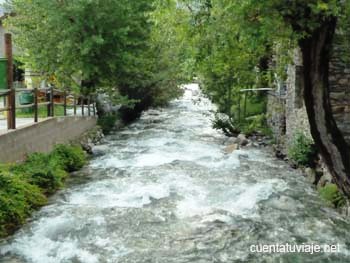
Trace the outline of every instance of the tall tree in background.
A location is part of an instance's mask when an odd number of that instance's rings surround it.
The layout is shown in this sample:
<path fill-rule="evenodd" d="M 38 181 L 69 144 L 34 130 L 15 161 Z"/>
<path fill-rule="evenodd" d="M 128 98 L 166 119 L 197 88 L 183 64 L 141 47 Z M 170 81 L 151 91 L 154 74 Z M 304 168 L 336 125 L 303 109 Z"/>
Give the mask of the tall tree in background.
<path fill-rule="evenodd" d="M 311 129 L 312 136 L 319 151 L 333 176 L 334 180 L 344 193 L 350 196 L 350 150 L 333 117 L 329 95 L 329 84 L 328 79 L 329 61 L 333 38 L 338 19 L 349 19 L 349 0 L 268 0 L 264 1 L 256 0 L 239 0 L 234 1 L 224 0 L 211 0 L 212 9 L 211 14 L 215 16 L 217 24 L 223 23 L 222 28 L 237 27 L 237 29 L 230 32 L 236 32 L 237 39 L 244 40 L 244 48 L 240 56 L 244 62 L 244 54 L 248 54 L 248 58 L 255 55 L 262 59 L 264 55 L 264 48 L 283 42 L 288 39 L 290 43 L 301 49 L 304 66 L 304 99 Z M 225 44 L 233 35 L 226 34 L 219 42 L 224 50 Z M 235 63 L 232 71 L 239 76 L 243 76 L 243 70 Z M 216 15 L 218 11 L 225 13 L 231 20 L 226 20 Z M 215 40 L 220 39 L 217 35 L 221 33 L 222 29 L 214 32 Z M 214 62 L 213 67 L 217 67 L 224 59 L 218 58 L 219 62 Z M 231 45 L 230 51 L 239 45 Z M 209 27 L 214 25 L 216 21 L 212 21 Z M 255 49 L 263 52 L 250 52 Z M 208 1 L 202 0 L 202 5 Z M 193 2 L 198 6 L 198 1 Z M 236 41 L 232 43 L 240 43 Z"/>
<path fill-rule="evenodd" d="M 39 72 L 48 77 L 53 76 L 61 86 L 69 87 L 75 84 L 77 79 L 81 80 L 81 92 L 88 92 L 94 91 L 98 88 L 102 92 L 119 96 L 127 104 L 125 117 L 129 113 L 131 118 L 137 117 L 141 111 L 151 105 L 164 104 L 178 94 L 178 85 L 167 86 L 158 79 L 166 80 L 173 78 L 175 63 L 164 62 L 169 69 L 163 75 L 159 74 L 158 62 L 159 50 L 155 50 L 155 43 L 153 39 L 154 24 L 150 17 L 155 8 L 155 1 L 143 0 L 134 1 L 122 0 L 98 0 L 94 1 L 78 0 L 71 1 L 25 0 L 8 0 L 8 6 L 16 15 L 8 19 L 7 24 L 14 33 L 16 43 L 22 54 L 21 60 L 30 68 Z"/>

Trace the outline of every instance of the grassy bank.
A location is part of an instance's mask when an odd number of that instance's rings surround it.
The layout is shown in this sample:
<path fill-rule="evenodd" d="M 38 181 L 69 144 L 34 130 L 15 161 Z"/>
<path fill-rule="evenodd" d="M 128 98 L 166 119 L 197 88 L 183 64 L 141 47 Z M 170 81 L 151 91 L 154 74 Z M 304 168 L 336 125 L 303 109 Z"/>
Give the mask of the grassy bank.
<path fill-rule="evenodd" d="M 85 153 L 80 146 L 64 145 L 57 145 L 51 153 L 47 154 L 36 153 L 29 156 L 24 163 L 11 165 L 0 165 L 0 238 L 5 237 L 13 233 L 22 225 L 35 209 L 37 209 L 47 203 L 47 197 L 55 192 L 63 186 L 68 173 L 78 170 L 83 167 L 86 161 L 86 157 Z"/>

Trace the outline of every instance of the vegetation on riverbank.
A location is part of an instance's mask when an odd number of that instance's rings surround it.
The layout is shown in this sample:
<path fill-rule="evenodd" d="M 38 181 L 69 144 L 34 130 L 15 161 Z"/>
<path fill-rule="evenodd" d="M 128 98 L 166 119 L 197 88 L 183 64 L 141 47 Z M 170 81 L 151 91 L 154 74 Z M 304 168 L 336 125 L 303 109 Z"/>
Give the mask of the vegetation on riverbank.
<path fill-rule="evenodd" d="M 69 172 L 76 171 L 83 167 L 86 161 L 86 157 L 85 153 L 80 146 L 68 145 L 56 145 L 53 151 L 48 154 L 36 153 L 29 156 L 25 162 L 18 164 L 0 166 L 0 238 L 13 233 L 21 225 L 25 223 L 27 217 L 29 217 L 33 211 L 47 203 L 47 197 L 52 194 L 63 186 Z"/>
<path fill-rule="evenodd" d="M 20 52 L 16 59 L 22 63 L 24 68 L 29 68 L 36 72 L 40 72 L 42 79 L 58 88 L 68 88 L 84 95 L 93 94 L 106 94 L 117 104 L 122 105 L 130 116 L 122 115 L 123 120 L 127 117 L 137 118 L 142 111 L 152 106 L 164 105 L 169 101 L 179 95 L 179 86 L 184 80 L 183 68 L 180 55 L 181 51 L 178 47 L 182 45 L 176 35 L 164 34 L 163 22 L 166 18 L 158 12 L 158 1 L 140 0 L 136 1 L 122 0 L 68 1 L 54 1 L 40 0 L 36 1 L 15 0 L 6 2 L 6 9 L 17 15 L 8 16 L 5 23 L 9 31 L 13 32 L 14 42 Z"/>
<path fill-rule="evenodd" d="M 100 116 L 98 119 L 98 123 L 97 123 L 101 128 L 104 135 L 108 135 L 113 129 L 115 126 L 117 121 L 121 119 L 120 118 L 117 114 L 112 114 L 108 115 Z"/>
<path fill-rule="evenodd" d="M 295 137 L 291 143 L 288 150 L 288 157 L 294 162 L 298 165 L 303 166 L 308 166 L 313 167 L 315 164 L 315 160 L 317 157 L 317 150 L 313 141 L 313 140 L 302 133 L 298 132 L 300 133 L 296 133 Z"/>

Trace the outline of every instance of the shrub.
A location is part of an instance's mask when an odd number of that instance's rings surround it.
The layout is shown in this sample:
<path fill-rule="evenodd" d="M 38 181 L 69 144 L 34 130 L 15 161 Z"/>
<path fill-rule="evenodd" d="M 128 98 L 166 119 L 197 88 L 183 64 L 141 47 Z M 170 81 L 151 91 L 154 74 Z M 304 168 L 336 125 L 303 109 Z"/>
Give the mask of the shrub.
<path fill-rule="evenodd" d="M 103 133 L 107 135 L 108 134 L 112 131 L 115 126 L 115 124 L 118 118 L 117 115 L 106 115 L 98 118 L 98 124 L 102 129 Z"/>
<path fill-rule="evenodd" d="M 265 114 L 260 114 L 258 115 L 257 115 L 247 118 L 245 122 L 241 124 L 242 130 L 242 132 L 248 135 L 251 135 L 255 133 L 258 133 L 266 135 L 271 135 L 271 130 L 267 127 L 267 123 Z"/>
<path fill-rule="evenodd" d="M 343 206 L 345 203 L 345 199 L 344 195 L 340 192 L 336 184 L 328 184 L 321 188 L 320 188 L 319 192 L 322 199 L 326 201 L 328 203 L 335 206 L 337 208 Z"/>
<path fill-rule="evenodd" d="M 50 155 L 50 158 L 54 163 L 57 162 L 61 165 L 62 165 L 63 169 L 69 172 L 71 172 L 76 171 L 80 169 L 85 165 L 86 159 L 85 153 L 81 147 L 79 146 L 70 145 L 66 145 L 60 144 L 61 145 L 56 145 L 54 149 Z"/>
<path fill-rule="evenodd" d="M 213 121 L 213 128 L 218 130 L 222 130 L 226 136 L 236 136 L 240 133 L 240 129 L 236 127 L 235 126 L 234 122 L 227 116 L 220 116 L 218 113 L 217 115 L 216 113 L 215 118 Z"/>
<path fill-rule="evenodd" d="M 47 200 L 45 196 L 51 194 L 61 187 L 62 187 L 68 171 L 74 171 L 81 168 L 85 163 L 85 154 L 81 148 L 77 146 L 61 145 L 57 145 L 50 154 L 35 153 L 30 155 L 24 163 L 11 166 L 7 165 L 0 165 L 0 237 L 3 237 L 11 233 L 20 225 L 24 223 L 26 218 L 31 214 L 32 210 L 45 204 Z"/>
<path fill-rule="evenodd" d="M 47 200 L 45 196 L 37 186 L 31 184 L 24 179 L 17 175 L 13 175 L 6 171 L 1 170 L 0 173 L 0 237 L 3 237 L 9 233 L 11 233 L 20 225 L 24 223 L 26 217 L 29 216 L 33 209 L 37 208 L 45 204 Z"/>
<path fill-rule="evenodd" d="M 312 166 L 317 154 L 316 148 L 313 142 L 313 140 L 307 137 L 303 134 L 299 132 L 298 132 L 294 138 L 288 150 L 288 156 L 293 160 L 299 165 L 308 166 Z"/>

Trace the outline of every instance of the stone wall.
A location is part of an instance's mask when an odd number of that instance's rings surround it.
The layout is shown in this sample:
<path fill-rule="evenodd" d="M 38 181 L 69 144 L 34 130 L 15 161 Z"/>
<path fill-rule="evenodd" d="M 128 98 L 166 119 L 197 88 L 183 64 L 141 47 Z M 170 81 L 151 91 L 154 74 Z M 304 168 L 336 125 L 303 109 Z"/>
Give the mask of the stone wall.
<path fill-rule="evenodd" d="M 294 53 L 294 63 L 288 67 L 286 86 L 286 95 L 283 99 L 276 99 L 276 94 L 268 97 L 268 122 L 277 141 L 284 153 L 287 153 L 288 146 L 293 141 L 295 134 L 300 132 L 311 138 L 309 123 L 303 99 L 303 69 L 300 51 L 296 50 Z M 331 104 L 333 111 L 333 115 L 337 123 L 338 127 L 342 132 L 350 146 L 350 31 L 346 33 L 338 29 L 336 34 L 330 63 L 329 78 Z M 281 114 L 274 112 L 276 108 L 284 108 L 285 116 L 278 116 Z M 278 139 L 283 137 L 283 140 Z"/>
<path fill-rule="evenodd" d="M 295 49 L 294 54 L 294 58 L 293 65 L 289 65 L 287 71 L 287 79 L 284 87 L 284 91 L 277 90 L 275 93 L 270 93 L 268 97 L 268 103 L 267 107 L 268 117 L 268 123 L 273 133 L 279 151 L 286 155 L 288 151 L 288 147 L 295 137 L 297 133 L 302 133 L 308 137 L 311 137 L 309 124 L 303 98 L 303 77 L 302 72 L 303 72 L 301 55 L 299 51 Z"/>
<path fill-rule="evenodd" d="M 23 161 L 28 154 L 36 152 L 50 152 L 53 148 L 55 144 L 64 143 L 68 143 L 73 140 L 77 139 L 80 135 L 96 126 L 97 117 L 74 117 L 68 116 L 66 117 L 58 117 L 47 119 L 38 123 L 30 125 L 14 130 L 10 131 L 7 133 L 0 135 L 0 163 L 5 163 Z"/>
<path fill-rule="evenodd" d="M 334 40 L 334 44 L 332 56 L 330 64 L 329 75 L 330 91 L 330 95 L 333 113 L 335 119 L 338 127 L 344 135 L 344 136 L 350 146 L 350 31 L 343 31 L 338 29 Z"/>

